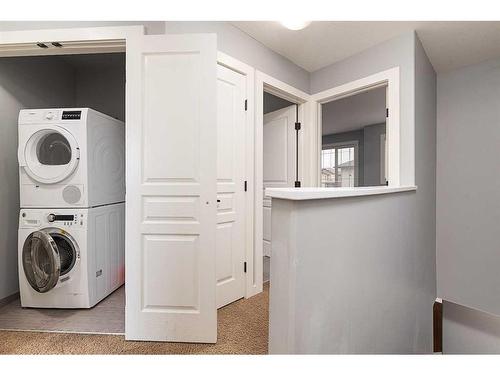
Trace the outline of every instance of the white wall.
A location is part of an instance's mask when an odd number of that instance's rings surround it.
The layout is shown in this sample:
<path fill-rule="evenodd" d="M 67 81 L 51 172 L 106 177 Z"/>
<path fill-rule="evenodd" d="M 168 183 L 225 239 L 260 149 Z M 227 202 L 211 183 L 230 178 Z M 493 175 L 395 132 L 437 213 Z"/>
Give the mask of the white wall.
<path fill-rule="evenodd" d="M 58 106 L 72 106 L 74 102 L 74 81 L 73 70 L 68 65 L 61 61 L 50 61 L 46 57 L 31 57 L 29 58 L 0 58 L 0 205 L 0 300 L 18 291 L 17 262 L 17 238 L 19 207 L 19 184 L 17 154 L 18 136 L 18 118 L 19 110 L 23 108 L 42 108 Z"/>
<path fill-rule="evenodd" d="M 499 155 L 500 143 L 500 113 L 499 109 L 500 87 L 500 59 L 495 59 L 438 75 L 437 184 L 437 240 L 438 296 L 455 303 L 494 314 L 493 316 L 452 304 L 445 305 L 444 316 L 443 350 L 447 352 L 476 352 L 482 350 L 500 352 L 500 257 L 499 248 L 500 192 Z M 486 335 L 484 326 L 492 331 Z M 457 320 L 461 324 L 452 324 Z"/>
<path fill-rule="evenodd" d="M 435 244 L 435 200 L 436 94 L 436 75 L 419 41 L 414 33 L 409 33 L 376 46 L 349 58 L 313 73 L 311 77 L 311 92 L 314 93 L 397 66 L 400 68 L 401 118 L 401 131 L 402 139 L 401 148 L 415 154 L 415 172 L 410 168 L 400 171 L 403 184 L 414 172 L 418 190 L 412 194 L 384 196 L 376 204 L 377 209 L 387 213 L 376 220 L 377 228 L 370 241 L 384 243 L 384 252 L 381 256 L 386 257 L 388 266 L 393 273 L 392 267 L 401 267 L 407 270 L 399 282 L 395 282 L 385 293 L 400 296 L 398 305 L 395 299 L 384 306 L 383 299 L 379 305 L 372 306 L 368 304 L 364 306 L 365 311 L 370 311 L 372 318 L 370 323 L 376 325 L 381 322 L 373 315 L 375 310 L 381 312 L 394 308 L 397 313 L 393 317 L 395 326 L 402 327 L 399 331 L 401 335 L 391 333 L 391 345 L 398 341 L 401 350 L 409 352 L 432 352 L 432 309 L 436 293 Z M 369 222 L 362 218 L 373 204 L 360 198 L 353 208 L 361 221 L 356 223 L 370 229 Z M 379 324 L 378 331 L 373 332 L 373 337 L 387 337 L 386 329 L 392 329 Z M 386 240 L 401 233 L 405 233 L 405 241 L 399 242 L 396 237 L 392 240 Z M 352 236 L 357 237 L 360 230 L 358 225 L 353 230 Z M 390 225 L 395 219 L 394 215 L 398 215 L 399 219 L 397 226 Z M 343 233 L 341 238 L 348 242 L 351 235 Z M 339 242 L 337 237 L 335 246 L 351 246 Z M 367 243 L 357 251 L 364 251 L 370 247 Z M 401 164 L 406 165 L 411 159 L 404 159 Z M 398 289 L 404 287 L 406 292 L 400 294 Z M 415 144 L 410 143 L 414 133 Z M 394 259 L 398 260 L 397 265 L 392 263 Z M 379 272 L 385 272 L 383 266 Z"/>

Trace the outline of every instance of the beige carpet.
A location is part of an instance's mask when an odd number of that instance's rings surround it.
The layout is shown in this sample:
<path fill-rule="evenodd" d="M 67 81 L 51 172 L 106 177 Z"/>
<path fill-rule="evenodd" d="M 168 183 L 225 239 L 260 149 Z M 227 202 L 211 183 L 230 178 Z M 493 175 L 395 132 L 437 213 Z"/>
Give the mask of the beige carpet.
<path fill-rule="evenodd" d="M 0 331 L 0 354 L 7 354 L 266 354 L 268 345 L 268 283 L 263 293 L 246 300 L 240 300 L 223 308 L 218 310 L 218 342 L 214 344 L 160 343 L 125 341 L 123 336 L 111 335 L 60 333 L 47 333 Z"/>

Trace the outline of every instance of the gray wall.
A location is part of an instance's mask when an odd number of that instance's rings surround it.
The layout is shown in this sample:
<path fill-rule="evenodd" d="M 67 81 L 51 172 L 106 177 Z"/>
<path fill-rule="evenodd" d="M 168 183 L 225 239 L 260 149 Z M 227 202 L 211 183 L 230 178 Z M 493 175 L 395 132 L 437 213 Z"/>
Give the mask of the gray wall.
<path fill-rule="evenodd" d="M 381 155 L 381 145 L 380 136 L 386 133 L 386 123 L 381 124 L 377 124 L 365 127 L 363 130 L 364 136 L 364 156 L 363 160 L 364 168 L 364 186 L 374 186 L 381 185 L 381 162 L 382 164 Z"/>
<path fill-rule="evenodd" d="M 23 108 L 41 108 L 59 106 L 72 106 L 74 102 L 74 77 L 72 69 L 62 61 L 50 61 L 44 57 L 30 57 L 28 58 L 0 58 L 0 188 L 0 300 L 18 291 L 17 262 L 17 240 L 19 205 L 19 184 L 17 155 L 18 135 L 18 118 L 19 110 Z"/>
<path fill-rule="evenodd" d="M 281 353 L 319 354 L 432 353 L 432 311 L 433 297 L 421 275 L 427 272 L 421 268 L 422 253 L 415 228 L 416 191 L 384 195 L 299 201 L 273 199 L 273 247 L 272 251 L 270 293 L 278 297 L 270 300 L 270 330 L 269 347 L 272 354 Z"/>
<path fill-rule="evenodd" d="M 414 132 L 415 112 L 415 33 L 411 32 L 368 49 L 358 54 L 312 73 L 311 77 L 310 90 L 312 94 L 361 78 L 398 66 L 400 67 L 400 91 L 401 99 L 400 103 L 401 139 L 401 149 L 414 150 L 414 144 L 408 142 Z M 400 172 L 401 183 L 405 185 L 414 171 L 402 168 Z M 406 165 L 411 165 L 406 155 L 402 153 L 401 164 Z"/>
<path fill-rule="evenodd" d="M 500 197 L 499 151 L 500 147 L 500 113 L 499 109 L 500 87 L 500 59 L 496 59 L 438 75 L 437 188 L 437 240 L 438 296 L 452 302 L 494 314 L 500 316 L 500 262 L 499 247 Z M 500 352 L 500 317 L 494 317 L 451 304 L 444 311 L 444 332 L 443 351 L 474 352 L 481 350 Z M 491 330 L 491 336 L 484 333 L 484 326 Z M 448 321 L 458 320 L 457 315 L 460 319 L 460 325 Z M 459 329 L 456 333 L 449 331 Z"/>
<path fill-rule="evenodd" d="M 266 92 L 264 92 L 263 101 L 263 110 L 264 114 L 288 107 L 294 104 L 286 100 Z"/>
<path fill-rule="evenodd" d="M 443 301 L 443 354 L 500 354 L 500 317 L 462 306 L 451 302 Z"/>
<path fill-rule="evenodd" d="M 392 257 L 398 258 L 398 264 L 393 267 L 405 267 L 408 273 L 401 281 L 400 286 L 405 288 L 411 297 L 411 301 L 401 296 L 401 307 L 395 321 L 396 325 L 407 328 L 399 330 L 401 335 L 392 339 L 398 340 L 402 348 L 410 349 L 415 352 L 432 352 L 432 307 L 436 297 L 435 238 L 436 228 L 435 224 L 436 204 L 435 188 L 436 106 L 436 75 L 415 33 L 409 33 L 381 44 L 349 58 L 313 73 L 311 77 L 311 92 L 314 93 L 397 66 L 400 66 L 401 122 L 402 148 L 415 149 L 415 176 L 418 189 L 415 194 L 406 194 L 404 199 L 394 196 L 380 198 L 379 209 L 391 215 L 395 214 L 389 207 L 397 207 L 398 225 L 392 228 L 381 226 L 373 237 L 373 241 L 385 241 L 385 237 L 391 238 L 401 233 L 406 233 L 404 242 L 398 242 L 397 237 L 387 242 L 388 252 L 384 254 L 388 261 Z M 356 211 L 360 218 L 369 211 L 364 204 L 360 203 Z M 402 169 L 401 174 L 403 184 L 412 171 Z M 405 142 L 415 132 L 415 145 Z M 385 216 L 382 222 L 387 223 L 395 218 Z M 399 295 L 397 284 L 393 293 Z M 378 219 L 371 222 L 374 226 Z M 343 235 L 342 238 L 351 238 Z"/>
<path fill-rule="evenodd" d="M 382 123 L 386 121 L 386 87 L 380 87 L 326 103 L 322 105 L 322 130 L 323 134 L 339 133 L 357 129 L 369 125 Z"/>
<path fill-rule="evenodd" d="M 309 73 L 281 55 L 269 49 L 239 29 L 226 22 L 169 22 L 165 22 L 165 33 L 217 33 L 217 40 L 218 50 L 252 66 L 257 69 L 293 86 L 305 92 L 309 92 Z"/>
<path fill-rule="evenodd" d="M 90 55 L 82 55 L 72 56 L 70 61 L 75 62 L 75 99 L 77 107 L 89 107 L 121 120 L 125 121 L 125 54 L 118 54 Z"/>

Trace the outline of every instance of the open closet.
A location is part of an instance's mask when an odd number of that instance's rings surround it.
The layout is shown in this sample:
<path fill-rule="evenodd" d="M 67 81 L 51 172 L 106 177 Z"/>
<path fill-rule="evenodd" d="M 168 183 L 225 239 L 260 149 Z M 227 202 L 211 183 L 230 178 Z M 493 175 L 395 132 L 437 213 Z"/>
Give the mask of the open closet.
<path fill-rule="evenodd" d="M 125 334 L 124 251 L 125 223 L 124 194 L 109 201 L 86 195 L 94 185 L 101 184 L 102 195 L 106 193 L 108 176 L 98 174 L 101 170 L 108 171 L 116 184 L 124 188 L 125 118 L 125 52 L 64 54 L 32 56 L 0 57 L 0 113 L 2 137 L 1 157 L 5 164 L 9 178 L 10 217 L 4 226 L 9 252 L 4 260 L 7 266 L 3 277 L 9 280 L 9 285 L 21 284 L 21 290 L 36 289 L 36 302 L 25 300 L 22 308 L 18 293 L 0 306 L 0 329 L 15 330 Z M 46 208 L 33 208 L 36 204 L 22 206 L 31 199 L 20 200 L 20 196 L 42 196 L 39 204 L 58 195 L 57 183 L 59 173 L 70 176 L 87 165 L 90 175 L 97 175 L 92 182 L 88 177 L 79 185 L 68 185 L 62 194 L 65 200 L 73 205 L 54 204 Z M 64 295 L 72 308 L 70 293 L 84 305 L 98 304 L 92 309 L 59 309 L 56 294 Z M 87 133 L 81 126 L 85 117 L 95 116 L 95 128 Z M 46 184 L 36 183 L 39 171 L 55 173 Z M 80 295 L 81 285 L 89 283 L 89 296 Z M 85 147 L 93 136 L 96 144 L 87 152 Z M 113 132 L 105 131 L 105 123 L 117 129 Z M 34 174 L 23 179 L 24 170 L 31 170 Z M 96 205 L 88 216 L 85 207 Z M 27 128 L 38 127 L 31 133 Z M 40 194 L 45 185 L 48 190 Z M 54 45 L 51 50 L 62 48 Z M 115 203 L 114 209 L 107 203 Z M 38 46 L 42 50 L 49 47 Z"/>

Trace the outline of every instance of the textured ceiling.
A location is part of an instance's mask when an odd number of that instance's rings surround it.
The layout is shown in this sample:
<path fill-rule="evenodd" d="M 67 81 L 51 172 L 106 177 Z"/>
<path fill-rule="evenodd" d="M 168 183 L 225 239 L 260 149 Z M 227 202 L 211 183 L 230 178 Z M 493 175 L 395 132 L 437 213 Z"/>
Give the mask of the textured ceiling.
<path fill-rule="evenodd" d="M 382 42 L 415 29 L 436 71 L 442 72 L 500 56 L 500 22 L 443 22 L 422 22 L 416 21 L 394 22 L 387 21 L 379 22 L 344 21 L 340 22 L 320 21 L 312 22 L 310 26 L 302 30 L 292 31 L 285 28 L 277 22 L 269 21 L 240 21 L 231 23 L 269 48 L 280 54 L 310 72 L 317 70 L 353 55 Z"/>

